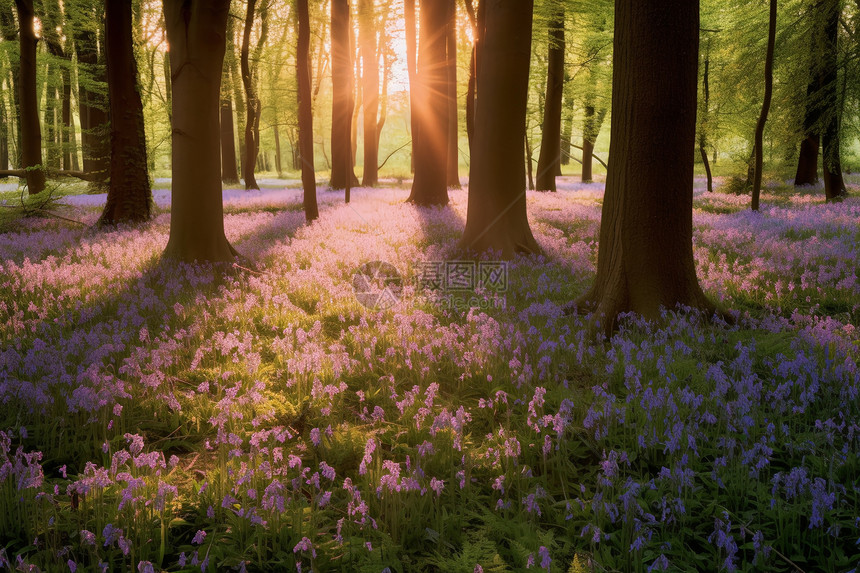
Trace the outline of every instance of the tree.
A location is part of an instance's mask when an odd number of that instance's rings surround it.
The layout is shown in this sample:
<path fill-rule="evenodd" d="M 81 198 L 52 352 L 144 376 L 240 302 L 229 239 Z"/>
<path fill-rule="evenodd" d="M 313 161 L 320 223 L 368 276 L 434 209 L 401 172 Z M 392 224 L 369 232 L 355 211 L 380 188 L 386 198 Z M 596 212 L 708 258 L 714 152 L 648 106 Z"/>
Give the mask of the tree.
<path fill-rule="evenodd" d="M 379 70 L 377 54 L 376 26 L 373 0 L 359 0 L 358 6 L 359 14 L 359 32 L 361 48 L 364 145 L 364 164 L 362 185 L 367 186 L 377 185 L 378 180 L 378 147 L 379 139 L 377 131 L 379 100 Z"/>
<path fill-rule="evenodd" d="M 351 139 L 352 115 L 355 103 L 353 94 L 354 78 L 350 44 L 350 8 L 348 0 L 332 0 L 331 5 L 332 100 L 331 153 L 332 165 L 330 183 L 331 189 L 344 189 L 359 184 L 352 167 Z"/>
<path fill-rule="evenodd" d="M 241 70 L 242 80 L 246 95 L 247 113 L 244 136 L 245 140 L 244 159 L 242 163 L 243 177 L 245 181 L 245 189 L 259 189 L 255 176 L 256 161 L 259 148 L 259 121 L 261 106 L 255 85 L 256 75 L 252 69 L 250 61 L 250 37 L 255 17 L 256 5 L 256 0 L 248 0 L 241 50 Z M 260 38 L 260 44 L 264 43 L 267 29 L 266 4 L 269 0 L 264 0 L 261 9 L 262 28 Z"/>
<path fill-rule="evenodd" d="M 707 153 L 707 145 L 708 147 L 707 135 L 710 101 L 710 87 L 709 83 L 710 65 L 710 41 L 708 41 L 708 46 L 705 52 L 704 61 L 703 84 L 703 98 L 701 108 L 699 111 L 699 123 L 697 128 L 698 134 L 698 144 L 701 159 L 706 172 L 707 186 L 707 192 L 713 192 L 713 179 Z"/>
<path fill-rule="evenodd" d="M 549 28 L 546 94 L 545 99 L 541 144 L 535 183 L 537 191 L 556 191 L 556 174 L 560 171 L 561 147 L 561 122 L 564 81 L 564 60 L 565 44 L 564 29 L 565 11 L 563 2 L 556 2 L 553 7 L 553 12 Z"/>
<path fill-rule="evenodd" d="M 44 190 L 46 180 L 41 151 L 41 131 L 38 112 L 38 103 L 36 93 L 36 49 L 38 40 L 35 32 L 33 0 L 14 0 L 18 13 L 19 29 L 20 63 L 19 74 L 21 133 L 21 150 L 22 166 L 27 169 L 26 178 L 29 194 L 37 194 Z"/>
<path fill-rule="evenodd" d="M 408 200 L 422 206 L 448 204 L 447 177 L 449 135 L 449 93 L 447 65 L 447 49 L 446 30 L 453 0 L 423 0 L 420 6 L 417 81 L 414 97 L 413 120 L 417 122 L 413 134 L 413 149 L 415 174 L 412 189 Z"/>
<path fill-rule="evenodd" d="M 311 80 L 309 68 L 309 54 L 310 32 L 308 0 L 297 0 L 298 37 L 297 46 L 297 66 L 299 139 L 302 179 L 304 194 L 304 208 L 307 221 L 315 220 L 319 216 L 318 211 L 314 165 L 312 101 L 311 88 Z"/>
<path fill-rule="evenodd" d="M 838 66 L 837 58 L 838 48 L 838 30 L 841 11 L 840 0 L 822 0 L 818 5 L 820 16 L 824 47 L 822 62 L 822 82 L 821 99 L 825 109 L 821 119 L 823 125 L 821 126 L 823 151 L 822 159 L 826 201 L 839 201 L 848 193 L 843 180 L 840 153 L 840 105 L 837 90 Z"/>
<path fill-rule="evenodd" d="M 447 54 L 446 67 L 448 92 L 447 96 L 448 106 L 448 135 L 447 158 L 447 187 L 457 189 L 461 187 L 459 177 L 459 144 L 458 121 L 457 92 L 457 15 L 455 2 L 451 1 L 448 5 L 449 11 L 445 32 L 446 50 Z"/>
<path fill-rule="evenodd" d="M 172 197 L 170 235 L 164 254 L 166 258 L 184 261 L 231 261 L 237 255 L 224 234 L 220 173 L 220 87 L 222 66 L 226 48 L 226 26 L 230 0 L 163 0 L 165 23 L 170 50 L 170 64 L 172 72 L 173 140 Z"/>
<path fill-rule="evenodd" d="M 696 277 L 692 245 L 692 190 L 698 74 L 699 1 L 675 3 L 664 0 L 622 0 L 615 3 L 615 21 L 611 140 L 606 188 L 600 227 L 597 272 L 594 284 L 573 306 L 593 308 L 598 316 L 603 316 L 605 329 L 610 331 L 619 313 L 631 311 L 650 319 L 659 319 L 661 307 L 672 307 L 681 304 L 710 311 L 714 308 L 704 295 Z"/>
<path fill-rule="evenodd" d="M 222 74 L 220 113 L 222 172 L 222 182 L 227 185 L 235 185 L 239 183 L 239 175 L 236 154 L 231 85 L 230 67 L 225 64 Z M 230 36 L 229 27 L 228 23 L 228 36 Z"/>
<path fill-rule="evenodd" d="M 477 98 L 473 154 L 471 159 L 467 218 L 461 247 L 470 252 L 494 251 L 506 258 L 518 253 L 536 253 L 540 251 L 528 223 L 525 193 L 522 186 L 525 177 L 524 150 L 531 42 L 533 0 L 518 0 L 514 2 L 484 2 L 484 28 L 481 32 L 481 45 L 478 53 Z"/>
<path fill-rule="evenodd" d="M 150 217 L 151 193 L 147 165 L 143 110 L 139 90 L 137 69 L 132 36 L 132 0 L 109 0 L 105 5 L 107 67 L 111 124 L 111 154 L 109 187 L 106 204 L 100 219 L 100 224 L 147 221 Z"/>
<path fill-rule="evenodd" d="M 760 115 L 756 127 L 754 139 L 754 155 L 755 153 L 753 172 L 752 202 L 751 207 L 756 212 L 759 208 L 763 163 L 763 134 L 771 103 L 773 88 L 773 69 L 776 27 L 777 11 L 777 0 L 770 0 L 767 49 L 765 63 L 765 93 Z"/>
<path fill-rule="evenodd" d="M 62 130 L 60 136 L 62 151 L 62 169 L 68 171 L 73 170 L 72 155 L 74 151 L 74 139 L 71 110 L 71 60 L 70 55 L 64 47 L 58 30 L 62 24 L 63 14 L 63 9 L 58 0 L 42 0 L 42 32 L 48 52 L 60 62 L 59 68 L 62 88 L 61 113 Z M 46 105 L 46 115 L 48 110 Z"/>
<path fill-rule="evenodd" d="M 12 92 L 11 96 L 11 110 L 15 132 L 15 152 L 11 162 L 17 167 L 21 167 L 21 127 L 20 102 L 21 92 L 19 84 L 20 72 L 20 54 L 18 50 L 18 31 L 16 27 L 15 17 L 11 3 L 5 3 L 0 11 L 0 31 L 3 37 L 3 41 L 9 44 L 7 51 L 10 70 L 9 84 Z"/>

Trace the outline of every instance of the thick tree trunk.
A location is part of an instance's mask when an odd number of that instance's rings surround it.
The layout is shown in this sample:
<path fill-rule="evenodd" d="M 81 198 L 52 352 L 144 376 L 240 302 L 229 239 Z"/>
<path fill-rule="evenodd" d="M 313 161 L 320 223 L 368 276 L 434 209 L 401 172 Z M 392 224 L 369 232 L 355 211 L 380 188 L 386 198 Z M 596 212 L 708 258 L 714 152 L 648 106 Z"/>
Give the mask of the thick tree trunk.
<path fill-rule="evenodd" d="M 246 121 L 244 137 L 245 148 L 242 164 L 243 177 L 246 190 L 259 189 L 255 176 L 255 172 L 258 150 L 258 141 L 255 137 L 255 125 L 258 120 L 257 116 L 259 107 L 249 60 L 250 50 L 250 36 L 253 26 L 256 4 L 256 0 L 248 0 L 241 49 L 241 72 L 242 82 L 245 90 L 246 112 Z"/>
<path fill-rule="evenodd" d="M 485 28 L 482 36 L 477 81 L 478 99 L 475 120 L 474 151 L 471 159 L 467 219 L 461 247 L 470 252 L 493 252 L 504 257 L 510 257 L 517 253 L 538 253 L 540 249 L 529 227 L 523 183 L 525 166 L 523 162 L 531 43 L 533 0 L 518 0 L 514 2 L 490 2 L 483 0 L 480 4 L 485 5 Z"/>
<path fill-rule="evenodd" d="M 597 273 L 593 286 L 574 305 L 593 308 L 607 331 L 612 329 L 618 313 L 631 311 L 653 320 L 659 318 L 661 307 L 673 308 L 678 304 L 712 310 L 697 281 L 692 246 L 692 189 L 698 74 L 699 2 L 674 3 L 658 0 L 616 2 L 610 161 L 601 220 Z"/>
<path fill-rule="evenodd" d="M 103 62 L 99 60 L 98 23 L 102 19 L 97 17 L 93 3 L 87 3 L 76 16 L 73 26 L 74 43 L 78 61 L 78 93 L 83 153 L 83 170 L 92 174 L 92 178 L 95 188 L 102 187 L 108 176 L 110 164 L 110 156 L 106 95 L 92 88 L 93 84 L 105 82 Z"/>
<path fill-rule="evenodd" d="M 22 165 L 27 171 L 26 179 L 29 195 L 38 194 L 45 189 L 45 174 L 41 151 L 41 129 L 39 121 L 36 82 L 36 56 L 37 38 L 34 27 L 34 17 L 33 0 L 15 0 L 18 15 L 19 27 L 20 71 L 19 83 L 20 95 L 21 136 L 21 149 Z"/>
<path fill-rule="evenodd" d="M 227 185 L 237 185 L 239 182 L 238 168 L 236 160 L 235 138 L 233 117 L 232 100 L 228 92 L 225 94 L 222 89 L 222 97 L 220 105 L 220 130 L 222 165 L 222 182 Z"/>
<path fill-rule="evenodd" d="M 111 152 L 110 181 L 106 204 L 99 221 L 103 225 L 111 225 L 123 222 L 141 222 L 150 219 L 152 202 L 147 163 L 143 110 L 139 91 L 137 69 L 132 36 L 132 0 L 110 0 L 105 6 L 107 67 L 111 124 Z"/>
<path fill-rule="evenodd" d="M 820 139 L 817 133 L 815 134 L 810 133 L 805 136 L 801 142 L 796 173 L 794 181 L 794 186 L 813 185 L 818 182 L 818 158 L 820 143 Z M 809 115 L 808 108 L 805 116 Z"/>
<path fill-rule="evenodd" d="M 404 21 L 406 41 L 406 65 L 409 84 L 410 116 L 410 129 L 412 137 L 411 154 L 411 170 L 414 174 L 414 166 L 416 150 L 419 144 L 419 135 L 418 131 L 419 123 L 417 116 L 417 94 L 419 90 L 417 71 L 417 34 L 415 0 L 404 0 Z"/>
<path fill-rule="evenodd" d="M 173 169 L 170 237 L 164 254 L 166 258 L 184 261 L 232 261 L 236 253 L 225 237 L 220 175 L 220 86 L 230 0 L 164 0 L 165 22 L 170 49 L 173 95 Z"/>
<path fill-rule="evenodd" d="M 350 44 L 350 8 L 348 0 L 332 0 L 331 5 L 332 96 L 331 159 L 332 165 L 330 183 L 331 189 L 345 189 L 349 186 L 357 185 L 358 181 L 354 174 L 352 163 L 351 140 L 352 116 L 354 108 L 354 78 Z"/>
<path fill-rule="evenodd" d="M 308 0 L 297 0 L 298 35 L 297 44 L 297 76 L 298 96 L 299 150 L 301 161 L 301 171 L 303 190 L 303 203 L 307 221 L 313 221 L 319 217 L 316 190 L 314 159 L 312 100 L 309 61 L 310 28 L 309 21 Z"/>
<path fill-rule="evenodd" d="M 362 185 L 366 187 L 377 185 L 378 180 L 378 144 L 379 140 L 377 131 L 378 121 L 379 95 L 379 72 L 376 33 L 376 20 L 373 0 L 359 0 L 358 4 L 359 16 L 359 33 L 362 67 L 362 87 L 364 140 L 363 145 L 363 174 Z"/>
<path fill-rule="evenodd" d="M 823 69 L 822 78 L 822 100 L 827 106 L 824 114 L 821 138 L 822 150 L 823 177 L 825 189 L 825 197 L 828 202 L 841 200 L 847 193 L 842 173 L 840 153 L 840 103 L 837 91 L 838 73 L 838 29 L 841 12 L 840 0 L 824 0 L 819 8 L 823 12 L 822 19 L 825 48 L 822 60 Z"/>
<path fill-rule="evenodd" d="M 448 203 L 447 184 L 447 156 L 449 140 L 447 50 L 445 33 L 452 0 L 423 0 L 420 7 L 418 61 L 418 83 L 414 101 L 416 105 L 414 118 L 417 122 L 418 146 L 413 145 L 415 174 L 409 201 L 421 205 L 444 205 Z"/>
<path fill-rule="evenodd" d="M 547 69 L 547 80 L 541 143 L 535 183 L 536 189 L 542 191 L 556 191 L 556 175 L 560 170 L 561 150 L 561 123 L 564 80 L 564 57 L 565 47 L 564 24 L 565 14 L 563 5 L 560 1 L 555 7 L 555 12 L 550 23 Z"/>
<path fill-rule="evenodd" d="M 773 65 L 777 10 L 777 0 L 770 0 L 767 50 L 765 62 L 765 94 L 761 112 L 756 127 L 754 143 L 755 156 L 754 160 L 752 196 L 751 208 L 755 211 L 759 209 L 763 162 L 763 134 L 771 103 L 773 87 Z"/>
<path fill-rule="evenodd" d="M 465 0 L 465 4 L 472 28 L 473 36 L 473 40 L 470 60 L 469 75 L 467 87 L 466 104 L 466 126 L 471 156 L 473 152 L 474 126 L 474 119 L 476 100 L 476 85 L 478 54 L 480 39 L 480 34 L 483 29 L 483 0 L 478 3 L 477 14 L 472 0 Z"/>
<path fill-rule="evenodd" d="M 456 5 L 453 1 L 448 4 L 449 10 L 446 32 L 446 49 L 447 55 L 446 66 L 448 86 L 448 135 L 447 158 L 447 187 L 457 189 L 461 187 L 459 177 L 459 143 L 458 120 L 457 89 L 457 28 Z"/>

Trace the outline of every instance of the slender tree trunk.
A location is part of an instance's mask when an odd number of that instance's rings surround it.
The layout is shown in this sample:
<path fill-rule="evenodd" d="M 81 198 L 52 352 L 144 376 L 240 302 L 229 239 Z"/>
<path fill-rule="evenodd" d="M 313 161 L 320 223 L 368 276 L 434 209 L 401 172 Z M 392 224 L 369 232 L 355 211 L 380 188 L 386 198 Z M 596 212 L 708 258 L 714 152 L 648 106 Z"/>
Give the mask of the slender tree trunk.
<path fill-rule="evenodd" d="M 529 227 L 525 195 L 522 185 L 525 176 L 523 164 L 531 42 L 533 0 L 518 0 L 514 2 L 491 2 L 484 0 L 480 4 L 485 5 L 485 28 L 482 34 L 476 90 L 478 95 L 475 122 L 474 147 L 471 159 L 467 219 L 461 247 L 470 252 L 494 252 L 506 258 L 518 253 L 538 253 L 540 249 Z"/>
<path fill-rule="evenodd" d="M 225 185 L 237 185 L 239 182 L 239 177 L 236 156 L 232 101 L 229 91 L 225 93 L 222 89 L 222 95 L 220 111 L 220 129 L 222 164 L 222 180 Z"/>
<path fill-rule="evenodd" d="M 232 92 L 232 99 L 235 103 L 236 121 L 235 129 L 238 140 L 238 173 L 244 173 L 245 151 L 245 141 L 244 137 L 246 122 L 245 113 L 246 107 L 242 84 L 239 80 L 241 76 L 239 61 L 236 56 L 234 25 L 234 19 L 232 16 L 228 18 L 227 31 L 228 44 L 225 59 L 225 68 L 229 68 L 230 72 L 230 81 L 229 88 Z"/>
<path fill-rule="evenodd" d="M 54 80 L 56 73 L 56 68 L 49 64 L 45 68 L 45 103 L 43 111 L 43 121 L 44 131 L 43 144 L 45 155 L 45 168 L 49 170 L 56 170 L 60 168 L 61 155 L 57 139 L 58 132 L 57 127 L 56 107 L 57 97 L 57 90 Z"/>
<path fill-rule="evenodd" d="M 62 117 L 63 130 L 61 139 L 63 151 L 62 168 L 65 170 L 74 170 L 72 155 L 76 153 L 76 140 L 71 109 L 71 76 L 70 72 L 67 68 L 62 71 L 63 88 Z"/>
<path fill-rule="evenodd" d="M 703 78 L 703 97 L 702 109 L 700 115 L 700 120 L 698 137 L 699 149 L 703 165 L 706 172 L 707 182 L 707 192 L 713 192 L 713 180 L 707 153 L 707 135 L 709 112 L 709 104 L 710 100 L 709 93 L 709 70 L 710 62 L 709 58 L 710 46 L 708 42 L 708 49 L 705 56 Z"/>
<path fill-rule="evenodd" d="M 447 188 L 461 188 L 459 177 L 459 141 L 458 118 L 457 91 L 457 28 L 456 5 L 453 1 L 448 4 L 449 12 L 446 29 L 446 46 L 447 58 L 446 65 L 448 88 L 448 135 L 447 158 Z"/>
<path fill-rule="evenodd" d="M 250 66 L 249 58 L 250 52 L 250 38 L 255 16 L 256 0 L 248 0 L 241 49 L 241 75 L 246 97 L 246 112 L 247 116 L 244 136 L 245 146 L 242 167 L 246 190 L 259 189 L 255 176 L 255 172 L 258 149 L 258 142 L 255 138 L 255 125 L 257 121 L 258 105 L 257 97 Z"/>
<path fill-rule="evenodd" d="M 331 160 L 332 164 L 330 184 L 332 189 L 345 189 L 358 183 L 352 167 L 351 138 L 352 117 L 354 106 L 354 79 L 350 45 L 350 8 L 348 0 L 331 0 L 331 12 L 332 94 Z"/>
<path fill-rule="evenodd" d="M 569 97 L 565 99 L 565 104 L 563 114 L 563 125 L 560 148 L 561 154 L 561 165 L 565 166 L 570 164 L 571 154 L 571 141 L 573 133 L 574 111 L 573 97 Z"/>
<path fill-rule="evenodd" d="M 564 3 L 558 2 L 554 7 L 554 12 L 550 24 L 547 69 L 547 80 L 541 143 L 535 183 L 536 189 L 542 191 L 557 191 L 555 178 L 560 168 L 561 152 L 561 123 L 564 80 L 564 61 L 565 43 L 564 28 L 565 18 Z"/>
<path fill-rule="evenodd" d="M 582 183 L 591 183 L 593 179 L 593 171 L 592 158 L 595 140 L 596 140 L 595 127 L 595 111 L 593 99 L 589 99 L 586 104 L 585 109 L 585 117 L 583 127 L 582 162 L 581 179 Z"/>
<path fill-rule="evenodd" d="M 415 174 L 409 201 L 421 205 L 444 205 L 448 203 L 447 184 L 447 153 L 449 140 L 447 52 L 445 31 L 453 0 L 422 0 L 420 12 L 420 38 L 418 60 L 418 89 L 415 95 L 418 145 L 413 147 L 414 152 Z"/>
<path fill-rule="evenodd" d="M 0 90 L 0 118 L 0 171 L 4 171 L 9 170 L 9 134 L 5 95 L 5 91 Z"/>
<path fill-rule="evenodd" d="M 415 0 L 404 0 L 404 21 L 406 40 L 406 63 L 409 85 L 410 113 L 410 129 L 412 137 L 411 169 L 414 173 L 414 167 L 416 150 L 419 144 L 419 136 L 418 132 L 419 122 L 417 118 L 417 101 L 416 97 L 419 90 L 417 71 L 417 34 Z"/>
<path fill-rule="evenodd" d="M 375 186 L 378 182 L 378 145 L 379 139 L 377 130 L 378 122 L 379 92 L 379 72 L 376 37 L 376 25 L 374 9 L 374 2 L 370 0 L 359 0 L 358 6 L 359 14 L 359 33 L 361 47 L 362 73 L 363 121 L 364 134 L 363 175 L 362 185 L 366 187 Z"/>
<path fill-rule="evenodd" d="M 317 201 L 314 162 L 313 127 L 311 81 L 309 66 L 309 55 L 310 33 L 308 0 L 297 0 L 298 35 L 297 44 L 297 76 L 298 94 L 299 150 L 301 161 L 301 171 L 304 196 L 303 201 L 306 218 L 309 222 L 319 217 Z"/>
<path fill-rule="evenodd" d="M 39 194 L 45 187 L 45 174 L 41 151 L 41 129 L 39 121 L 36 82 L 36 56 L 37 38 L 34 27 L 34 17 L 33 0 L 15 0 L 18 16 L 19 26 L 20 76 L 19 80 L 20 98 L 22 165 L 27 171 L 26 178 L 29 195 Z"/>
<path fill-rule="evenodd" d="M 699 6 L 698 1 L 675 3 L 658 0 L 616 1 L 615 18 L 611 142 L 606 190 L 602 211 L 596 279 L 592 287 L 575 303 L 576 307 L 593 307 L 607 332 L 612 330 L 618 313 L 632 311 L 654 321 L 659 318 L 661 308 L 673 308 L 678 304 L 712 310 L 697 281 L 692 246 L 692 201 L 691 182 L 693 177 L 698 74 Z"/>
<path fill-rule="evenodd" d="M 777 10 L 777 0 L 770 0 L 767 50 L 765 62 L 765 93 L 761 113 L 756 126 L 754 146 L 755 150 L 754 170 L 751 207 L 755 212 L 759 209 L 763 162 L 763 134 L 771 103 L 773 87 L 773 65 Z"/>
<path fill-rule="evenodd" d="M 220 87 L 230 0 L 164 0 L 165 22 L 170 49 L 173 89 L 173 171 L 170 237 L 164 254 L 166 258 L 184 261 L 232 261 L 236 253 L 225 237 L 220 175 Z"/>
<path fill-rule="evenodd" d="M 9 60 L 10 72 L 9 82 L 12 94 L 11 110 L 14 129 L 14 152 L 12 156 L 12 163 L 16 168 L 22 166 L 21 153 L 22 148 L 21 107 L 20 74 L 20 54 L 15 15 L 11 3 L 7 3 L 0 10 L 0 31 L 2 31 L 3 40 L 8 44 L 7 52 Z"/>
<path fill-rule="evenodd" d="M 111 150 L 110 183 L 105 207 L 99 222 L 103 225 L 111 225 L 123 222 L 140 222 L 150 219 L 152 201 L 147 163 L 143 108 L 140 96 L 132 32 L 132 0 L 110 0 L 106 5 L 106 51 L 111 124 Z"/>

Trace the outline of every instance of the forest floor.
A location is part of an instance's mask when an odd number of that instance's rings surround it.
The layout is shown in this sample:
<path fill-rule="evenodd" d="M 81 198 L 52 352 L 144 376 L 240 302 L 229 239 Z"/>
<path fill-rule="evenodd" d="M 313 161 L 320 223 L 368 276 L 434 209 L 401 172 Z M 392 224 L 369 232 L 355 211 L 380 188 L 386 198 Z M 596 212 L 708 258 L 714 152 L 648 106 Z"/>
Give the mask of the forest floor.
<path fill-rule="evenodd" d="M 262 192 L 225 191 L 225 226 L 228 239 L 255 267 L 223 269 L 158 262 L 169 232 L 168 181 L 155 181 L 156 217 L 144 226 L 94 230 L 104 196 L 68 194 L 50 211 L 63 217 L 27 218 L 0 236 L 0 570 L 36 565 L 43 570 L 183 571 L 513 571 L 531 568 L 555 571 L 849 571 L 860 567 L 860 284 L 860 199 L 854 178 L 847 201 L 825 205 L 821 189 L 798 192 L 776 184 L 763 192 L 761 213 L 748 211 L 749 197 L 705 192 L 697 179 L 694 206 L 694 246 L 698 275 L 706 293 L 735 314 L 733 325 L 673 308 L 655 325 L 626 316 L 611 339 L 596 337 L 587 316 L 566 316 L 561 309 L 593 281 L 603 186 L 562 178 L 557 193 L 527 193 L 529 218 L 544 255 L 506 261 L 457 259 L 466 213 L 466 191 L 452 191 L 446 208 L 420 208 L 403 203 L 409 192 L 392 181 L 377 189 L 354 189 L 350 205 L 337 193 L 320 189 L 321 218 L 306 226 L 297 182 L 264 180 Z M 15 191 L 0 185 L 0 203 L 15 201 Z"/>

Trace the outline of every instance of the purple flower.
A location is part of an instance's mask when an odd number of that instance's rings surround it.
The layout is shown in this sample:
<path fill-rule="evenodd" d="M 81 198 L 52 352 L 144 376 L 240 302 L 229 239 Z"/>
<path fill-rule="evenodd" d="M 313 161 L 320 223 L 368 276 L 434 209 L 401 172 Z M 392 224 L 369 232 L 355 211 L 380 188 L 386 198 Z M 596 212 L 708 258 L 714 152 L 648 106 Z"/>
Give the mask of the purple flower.
<path fill-rule="evenodd" d="M 203 530 L 198 530 L 193 539 L 191 543 L 199 545 L 204 542 L 207 535 L 207 533 Z"/>
<path fill-rule="evenodd" d="M 544 546 L 540 546 L 539 549 L 538 554 L 541 559 L 541 563 L 540 565 L 542 569 L 549 570 L 552 561 L 549 554 L 549 550 Z"/>

